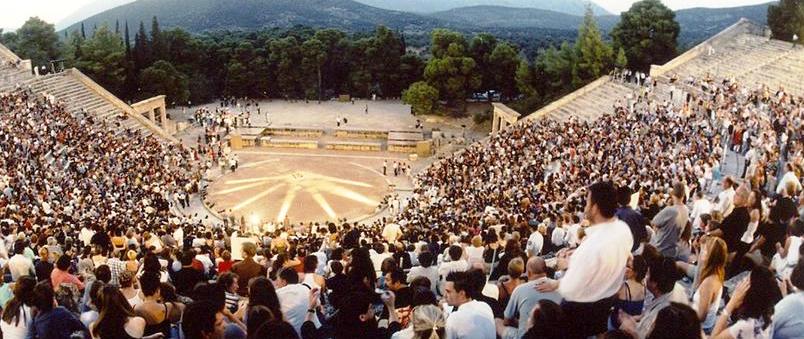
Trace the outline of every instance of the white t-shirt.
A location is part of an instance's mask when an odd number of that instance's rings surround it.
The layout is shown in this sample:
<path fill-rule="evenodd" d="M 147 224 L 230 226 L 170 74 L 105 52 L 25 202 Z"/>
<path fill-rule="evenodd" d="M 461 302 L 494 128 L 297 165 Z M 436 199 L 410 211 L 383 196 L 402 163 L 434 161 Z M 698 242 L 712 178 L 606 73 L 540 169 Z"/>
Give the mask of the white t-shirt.
<path fill-rule="evenodd" d="M 528 239 L 526 247 L 526 251 L 527 251 L 529 255 L 539 255 L 544 244 L 544 236 L 539 232 L 537 231 L 532 233 Z"/>
<path fill-rule="evenodd" d="M 385 224 L 382 234 L 383 238 L 390 243 L 392 243 L 401 236 L 401 227 L 397 224 L 393 223 Z"/>
<path fill-rule="evenodd" d="M 301 328 L 305 320 L 306 314 L 309 307 L 309 297 L 310 289 L 300 284 L 291 284 L 276 290 L 276 293 L 280 303 L 282 313 L 283 313 L 287 322 L 293 326 L 297 333 L 301 333 Z M 317 328 L 321 326 L 317 316 L 313 317 L 313 322 Z"/>
<path fill-rule="evenodd" d="M 451 313 L 446 320 L 446 339 L 487 339 L 496 337 L 496 331 L 493 312 L 489 306 L 485 303 L 473 300 L 460 306 L 457 311 Z"/>
<path fill-rule="evenodd" d="M 763 329 L 764 322 L 758 319 L 750 318 L 748 319 L 741 319 L 728 328 L 729 333 L 735 338 L 746 339 L 769 339 L 773 337 L 773 326 L 770 325 Z"/>
<path fill-rule="evenodd" d="M 559 285 L 559 292 L 567 301 L 580 302 L 595 302 L 613 295 L 621 288 L 624 278 L 625 268 L 633 242 L 633 238 L 627 225 L 622 221 L 616 218 L 611 221 L 591 226 L 586 229 L 586 238 L 573 253 L 569 260 L 569 266 Z"/>
<path fill-rule="evenodd" d="M 2 330 L 3 336 L 6 338 L 25 338 L 28 330 L 28 323 L 33 319 L 30 307 L 26 305 L 22 305 L 19 311 L 19 319 L 15 319 L 12 323 L 7 323 L 4 321 L 0 320 L 0 330 Z"/>

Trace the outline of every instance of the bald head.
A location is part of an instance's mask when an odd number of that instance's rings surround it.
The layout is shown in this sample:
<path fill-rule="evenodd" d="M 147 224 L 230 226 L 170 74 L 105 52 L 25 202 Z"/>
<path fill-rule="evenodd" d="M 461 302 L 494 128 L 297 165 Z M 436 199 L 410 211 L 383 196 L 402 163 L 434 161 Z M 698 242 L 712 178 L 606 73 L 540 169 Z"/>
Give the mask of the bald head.
<path fill-rule="evenodd" d="M 528 279 L 531 280 L 542 277 L 546 275 L 546 264 L 543 258 L 538 256 L 534 256 L 529 258 L 526 265 Z"/>
<path fill-rule="evenodd" d="M 738 187 L 738 188 L 735 192 L 734 201 L 734 205 L 739 207 L 744 206 L 745 206 L 749 203 L 750 191 L 746 185 L 742 185 Z"/>

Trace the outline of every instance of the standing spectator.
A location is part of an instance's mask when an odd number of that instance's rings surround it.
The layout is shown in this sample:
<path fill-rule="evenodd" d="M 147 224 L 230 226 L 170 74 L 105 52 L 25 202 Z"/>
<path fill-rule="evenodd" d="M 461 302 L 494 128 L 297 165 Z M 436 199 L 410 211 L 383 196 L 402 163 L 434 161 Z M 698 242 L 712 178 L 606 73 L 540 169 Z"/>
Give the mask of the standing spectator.
<path fill-rule="evenodd" d="M 681 182 L 677 182 L 673 185 L 671 193 L 672 204 L 666 207 L 654 217 L 651 223 L 656 232 L 655 236 L 651 239 L 651 244 L 664 256 L 674 258 L 678 255 L 677 245 L 681 234 L 689 219 L 689 212 L 685 205 L 685 190 L 684 186 Z"/>
<path fill-rule="evenodd" d="M 305 315 L 310 308 L 309 301 L 310 288 L 299 283 L 299 276 L 293 268 L 284 268 L 279 271 L 276 285 L 278 288 L 276 291 L 285 320 L 292 325 L 297 332 L 301 334 L 301 328 L 305 320 Z M 317 316 L 313 316 L 313 322 L 317 328 L 321 326 Z M 352 302 L 349 299 L 347 303 Z"/>
<path fill-rule="evenodd" d="M 247 282 L 251 279 L 258 276 L 265 276 L 267 273 L 267 269 L 263 266 L 255 262 L 253 258 L 256 254 L 256 245 L 250 242 L 247 242 L 242 245 L 242 252 L 243 260 L 233 265 L 230 272 L 237 274 L 240 280 Z M 245 284 L 239 285 L 238 294 L 242 296 L 248 296 L 248 285 L 244 283 Z"/>
<path fill-rule="evenodd" d="M 631 208 L 630 204 L 632 192 L 628 186 L 621 186 L 617 188 L 617 199 L 618 207 L 615 214 L 618 218 L 627 224 L 632 234 L 634 241 L 631 251 L 636 251 L 643 242 L 647 241 L 647 229 L 646 231 L 647 222 L 643 216 L 638 212 Z"/>
<path fill-rule="evenodd" d="M 589 186 L 586 202 L 585 215 L 592 225 L 586 229 L 586 236 L 567 262 L 566 258 L 559 258 L 557 270 L 566 269 L 562 279 L 545 281 L 536 288 L 543 292 L 550 292 L 558 289 L 559 294 L 565 299 L 562 309 L 569 322 L 570 337 L 579 338 L 600 334 L 606 331 L 608 317 L 613 301 L 611 297 L 621 288 L 625 274 L 625 269 L 633 243 L 630 230 L 626 224 L 614 217 L 617 206 L 615 189 L 610 182 L 599 182 Z"/>
<path fill-rule="evenodd" d="M 35 276 L 35 268 L 32 260 L 24 255 L 26 246 L 24 240 L 17 240 L 14 244 L 14 255 L 9 260 L 7 264 L 9 270 L 13 281 L 17 281 L 22 276 L 30 275 Z"/>

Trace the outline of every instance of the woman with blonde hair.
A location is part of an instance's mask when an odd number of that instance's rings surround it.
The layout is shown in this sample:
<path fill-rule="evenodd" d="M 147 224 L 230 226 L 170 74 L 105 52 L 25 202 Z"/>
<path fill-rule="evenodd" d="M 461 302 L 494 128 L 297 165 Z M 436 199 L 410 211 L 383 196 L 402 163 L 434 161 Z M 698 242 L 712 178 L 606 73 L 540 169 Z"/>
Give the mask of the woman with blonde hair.
<path fill-rule="evenodd" d="M 128 250 L 126 253 L 126 260 L 125 262 L 126 266 L 126 270 L 136 275 L 138 271 L 139 267 L 139 263 L 137 260 L 137 252 L 133 250 Z"/>
<path fill-rule="evenodd" d="M 705 237 L 702 242 L 701 250 L 698 267 L 698 272 L 693 283 L 692 287 L 694 291 L 691 305 L 696 310 L 703 329 L 706 334 L 710 334 L 714 327 L 717 319 L 717 313 L 721 303 L 723 286 L 725 275 L 726 265 L 728 254 L 726 243 L 721 238 L 715 237 Z"/>
<path fill-rule="evenodd" d="M 471 246 L 465 246 L 465 252 L 467 256 L 468 263 L 473 267 L 480 268 L 484 268 L 484 264 L 483 253 L 485 249 L 482 238 L 478 234 L 471 239 Z"/>
<path fill-rule="evenodd" d="M 415 307 L 413 310 L 411 320 L 414 333 L 413 339 L 437 339 L 446 338 L 445 331 L 446 321 L 442 310 L 436 306 L 428 304 Z"/>

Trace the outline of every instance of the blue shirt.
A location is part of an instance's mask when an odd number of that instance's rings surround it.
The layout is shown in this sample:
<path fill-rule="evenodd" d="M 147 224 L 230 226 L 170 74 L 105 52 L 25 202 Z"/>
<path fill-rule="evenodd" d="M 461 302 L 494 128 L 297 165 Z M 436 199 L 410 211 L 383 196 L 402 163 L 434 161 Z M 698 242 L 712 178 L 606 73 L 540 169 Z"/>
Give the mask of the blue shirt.
<path fill-rule="evenodd" d="M 772 324 L 774 328 L 773 339 L 801 338 L 804 333 L 804 292 L 799 292 L 788 295 L 775 305 L 774 313 L 772 319 Z"/>
<path fill-rule="evenodd" d="M 64 307 L 59 306 L 48 312 L 39 314 L 34 318 L 27 335 L 27 339 L 72 339 L 74 334 L 76 338 L 85 338 L 89 337 L 89 333 L 86 327 L 81 323 L 79 319 Z"/>

